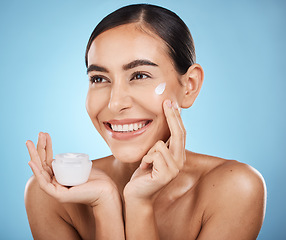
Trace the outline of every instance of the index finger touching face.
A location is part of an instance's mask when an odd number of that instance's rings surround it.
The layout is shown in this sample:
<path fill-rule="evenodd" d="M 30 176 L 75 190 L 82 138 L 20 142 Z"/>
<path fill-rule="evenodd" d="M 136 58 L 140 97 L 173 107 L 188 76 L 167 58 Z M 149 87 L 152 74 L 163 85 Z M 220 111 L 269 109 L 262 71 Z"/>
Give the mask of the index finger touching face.
<path fill-rule="evenodd" d="M 165 100 L 163 104 L 164 111 L 169 128 L 171 133 L 170 142 L 170 146 L 169 148 L 176 157 L 181 157 L 182 152 L 185 150 L 185 129 L 182 121 L 177 103 L 173 103 L 169 100 Z"/>

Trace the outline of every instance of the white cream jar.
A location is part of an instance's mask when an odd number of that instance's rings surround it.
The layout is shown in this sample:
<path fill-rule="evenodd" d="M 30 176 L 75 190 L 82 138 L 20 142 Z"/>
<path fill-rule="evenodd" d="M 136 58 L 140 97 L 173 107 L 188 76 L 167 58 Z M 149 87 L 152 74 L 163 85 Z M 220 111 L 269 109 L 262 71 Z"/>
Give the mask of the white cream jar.
<path fill-rule="evenodd" d="M 66 186 L 75 186 L 87 182 L 87 181 L 89 177 L 92 165 L 92 163 L 89 159 L 89 157 L 87 154 L 79 153 L 65 153 L 61 154 L 56 154 L 55 159 L 52 163 L 52 166 L 54 173 L 56 179 L 59 184 Z"/>

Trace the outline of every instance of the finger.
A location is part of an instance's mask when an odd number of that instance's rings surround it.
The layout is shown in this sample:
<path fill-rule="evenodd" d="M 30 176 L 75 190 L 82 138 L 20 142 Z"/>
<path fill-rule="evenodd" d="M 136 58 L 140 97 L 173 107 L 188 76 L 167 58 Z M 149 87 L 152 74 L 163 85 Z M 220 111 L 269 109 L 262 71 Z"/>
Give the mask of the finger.
<path fill-rule="evenodd" d="M 47 134 L 42 132 L 39 133 L 39 134 L 37 146 L 37 150 L 43 167 L 46 171 L 51 177 L 53 175 L 52 166 L 47 161 L 47 154 L 51 154 L 49 153 L 51 152 L 47 153 L 47 147 L 48 149 L 47 142 L 48 144 Z"/>
<path fill-rule="evenodd" d="M 164 142 L 161 140 L 159 140 L 159 141 L 155 143 L 155 145 L 153 145 L 153 147 L 149 149 L 149 150 L 146 155 L 150 154 L 154 152 L 156 152 L 157 146 L 156 145 L 158 144 L 162 144 L 166 146 L 168 149 L 170 142 L 170 138 L 165 142 Z"/>
<path fill-rule="evenodd" d="M 47 182 L 48 184 L 48 182 L 44 176 L 43 175 L 43 170 L 39 168 L 37 164 L 35 162 L 31 161 L 28 163 L 32 170 L 34 175 L 35 176 L 37 180 L 40 185 L 41 186 L 45 185 Z"/>
<path fill-rule="evenodd" d="M 51 167 L 53 159 L 52 141 L 50 135 L 47 133 L 45 133 L 46 137 L 46 156 L 47 164 Z"/>
<path fill-rule="evenodd" d="M 32 161 L 31 161 L 28 163 L 31 168 L 33 172 L 35 177 L 36 177 L 37 181 L 39 184 L 41 189 L 45 191 L 47 193 L 53 196 L 55 195 L 55 186 L 50 182 L 49 182 L 44 174 L 46 172 L 43 170 L 39 169 L 36 163 Z"/>
<path fill-rule="evenodd" d="M 183 132 L 185 137 L 186 137 L 186 133 L 183 122 L 181 115 L 181 108 L 179 107 L 177 102 L 173 102 L 172 104 L 172 108 L 178 122 L 180 127 L 181 128 Z"/>
<path fill-rule="evenodd" d="M 40 132 L 38 136 L 37 149 L 40 159 L 43 165 L 46 161 L 46 135 L 44 133 Z"/>
<path fill-rule="evenodd" d="M 173 102 L 172 104 L 176 118 L 179 123 L 179 125 L 182 130 L 182 132 L 184 136 L 184 144 L 183 148 L 185 148 L 186 138 L 186 132 L 183 122 L 181 115 L 181 111 L 179 110 L 181 110 L 177 103 L 178 102 Z"/>
<path fill-rule="evenodd" d="M 173 177 L 171 173 L 170 175 L 170 168 L 168 167 L 164 158 L 160 152 L 154 152 L 156 153 L 152 153 L 150 157 L 153 158 L 153 166 L 151 174 L 151 178 L 153 179 L 157 179 L 158 180 L 164 185 L 172 180 Z"/>
<path fill-rule="evenodd" d="M 183 151 L 185 148 L 185 131 L 183 127 L 182 122 L 180 122 L 180 116 L 178 112 L 178 109 L 175 109 L 173 105 L 171 104 L 170 100 L 165 100 L 163 105 L 164 111 L 166 118 L 171 134 L 170 140 L 170 144 L 169 148 L 175 159 L 182 157 Z"/>
<path fill-rule="evenodd" d="M 51 179 L 48 181 L 45 175 L 46 175 L 46 172 L 43 170 L 41 171 L 34 162 L 30 161 L 29 164 L 36 178 L 38 183 L 40 186 L 40 188 L 48 194 L 60 201 L 65 202 L 68 196 L 67 193 L 68 193 L 68 189 L 57 182 L 56 181 L 54 177 L 51 181 Z"/>
<path fill-rule="evenodd" d="M 34 163 L 37 168 L 42 172 L 45 178 L 49 181 L 53 174 L 52 175 L 52 170 L 48 167 L 42 164 L 41 160 L 38 154 L 38 152 L 35 147 L 33 143 L 33 142 L 28 140 L 26 143 L 29 153 L 31 160 L 30 162 Z"/>
<path fill-rule="evenodd" d="M 167 148 L 169 148 L 170 142 L 170 137 L 166 142 L 165 144 Z"/>
<path fill-rule="evenodd" d="M 181 115 L 181 108 L 179 107 L 177 102 L 174 102 L 172 105 L 174 109 L 174 111 L 178 121 L 179 121 L 179 124 L 183 131 L 184 132 L 186 133 L 185 128 L 183 122 Z M 186 135 L 185 133 L 185 138 L 186 136 Z"/>
<path fill-rule="evenodd" d="M 149 167 L 152 166 L 153 162 L 153 159 L 149 156 L 151 155 L 146 154 L 148 155 L 145 155 L 142 159 L 141 163 L 139 167 L 144 170 L 145 169 L 151 168 Z"/>
<path fill-rule="evenodd" d="M 158 141 L 151 150 L 153 152 L 160 152 L 164 159 L 168 167 L 172 172 L 177 173 L 179 169 L 181 169 L 183 165 L 183 158 L 177 159 L 175 160 L 171 154 L 170 151 L 167 146 L 163 141 Z"/>
<path fill-rule="evenodd" d="M 32 162 L 36 165 L 39 170 L 43 170 L 43 168 L 41 160 L 37 150 L 36 149 L 34 143 L 32 141 L 28 140 L 26 143 L 27 148 L 30 156 L 31 162 Z"/>

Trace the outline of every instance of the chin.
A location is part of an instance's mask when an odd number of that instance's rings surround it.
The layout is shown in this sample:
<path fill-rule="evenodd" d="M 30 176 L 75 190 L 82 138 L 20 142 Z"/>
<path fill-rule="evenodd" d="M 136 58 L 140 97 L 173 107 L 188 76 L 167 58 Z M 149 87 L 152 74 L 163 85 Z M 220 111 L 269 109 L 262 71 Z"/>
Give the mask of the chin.
<path fill-rule="evenodd" d="M 133 147 L 123 146 L 119 146 L 121 147 L 113 148 L 111 146 L 111 150 L 112 152 L 114 157 L 121 162 L 126 163 L 135 163 L 141 161 L 142 159 L 147 153 L 152 146 L 150 147 L 145 147 L 145 149 L 142 147 Z"/>

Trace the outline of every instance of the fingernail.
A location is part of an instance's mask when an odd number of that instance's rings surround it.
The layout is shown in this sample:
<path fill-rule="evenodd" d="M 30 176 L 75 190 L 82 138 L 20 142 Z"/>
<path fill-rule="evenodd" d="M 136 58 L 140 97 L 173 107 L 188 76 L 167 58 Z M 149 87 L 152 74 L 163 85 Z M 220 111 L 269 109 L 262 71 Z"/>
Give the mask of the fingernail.
<path fill-rule="evenodd" d="M 165 103 L 170 109 L 172 106 L 172 104 L 170 100 L 166 100 Z"/>

